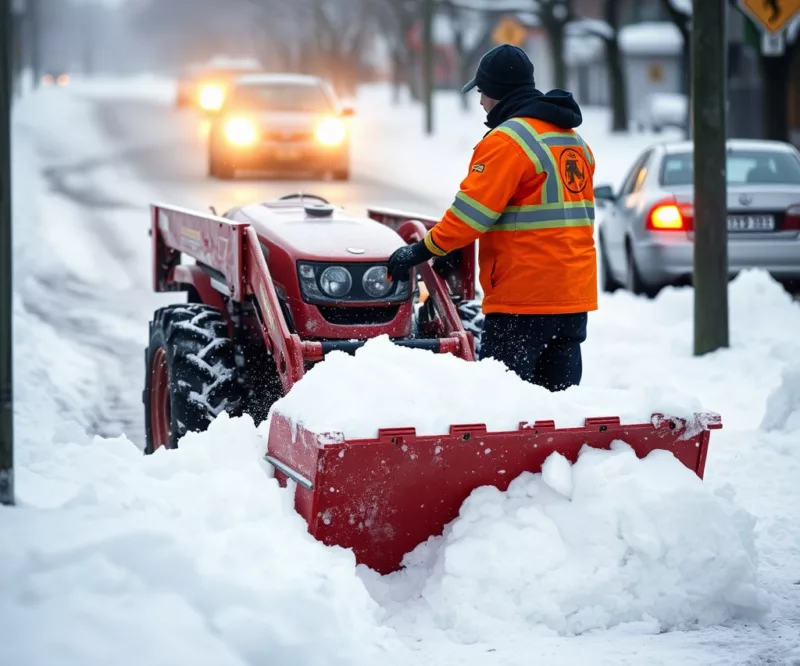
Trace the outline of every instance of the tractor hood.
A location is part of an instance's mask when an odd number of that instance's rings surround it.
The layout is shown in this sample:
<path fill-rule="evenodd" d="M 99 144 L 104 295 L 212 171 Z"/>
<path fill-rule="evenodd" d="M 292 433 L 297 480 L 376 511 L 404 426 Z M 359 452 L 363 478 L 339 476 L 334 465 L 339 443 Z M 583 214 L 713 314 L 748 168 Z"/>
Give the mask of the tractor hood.
<path fill-rule="evenodd" d="M 298 259 L 326 261 L 385 261 L 395 249 L 405 244 L 396 232 L 384 225 L 369 219 L 351 216 L 336 207 L 330 216 L 316 216 L 309 214 L 294 201 L 291 205 L 255 205 L 242 207 L 241 211 L 252 223 L 262 241 L 281 247 L 289 254 Z"/>

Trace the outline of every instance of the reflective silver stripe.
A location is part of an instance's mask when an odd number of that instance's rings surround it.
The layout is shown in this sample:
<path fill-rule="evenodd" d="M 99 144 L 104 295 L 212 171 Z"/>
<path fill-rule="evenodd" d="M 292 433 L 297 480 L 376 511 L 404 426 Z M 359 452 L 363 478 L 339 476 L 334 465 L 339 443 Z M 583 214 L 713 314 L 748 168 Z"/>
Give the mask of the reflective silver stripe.
<path fill-rule="evenodd" d="M 593 164 L 594 160 L 588 148 L 580 135 L 576 134 L 548 133 L 541 136 L 542 140 L 548 147 L 563 146 L 580 146 L 588 163 Z"/>
<path fill-rule="evenodd" d="M 587 218 L 575 219 L 577 220 L 558 219 L 554 219 L 537 222 L 514 222 L 506 224 L 498 224 L 488 231 L 492 232 L 514 232 L 534 230 L 570 228 L 582 227 L 593 228 L 593 222 Z"/>
<path fill-rule="evenodd" d="M 505 134 L 518 141 L 521 140 L 531 153 L 533 153 L 540 162 L 542 168 L 546 175 L 544 197 L 544 203 L 562 201 L 562 184 L 557 172 L 555 161 L 551 151 L 538 138 L 534 131 L 528 124 L 521 120 L 511 119 L 501 124 L 497 130 L 507 129 L 512 131 Z"/>
<path fill-rule="evenodd" d="M 579 139 L 574 136 L 549 136 L 542 139 L 547 146 L 574 146 L 581 145 Z"/>
<path fill-rule="evenodd" d="M 503 213 L 498 220 L 497 225 L 502 225 L 506 226 L 510 224 L 523 223 L 532 223 L 561 220 L 575 220 L 586 219 L 593 222 L 595 216 L 593 207 L 585 206 L 567 207 L 566 208 L 556 209 L 533 207 L 521 209 Z"/>
<path fill-rule="evenodd" d="M 459 192 L 454 201 L 451 208 L 461 213 L 467 217 L 485 230 L 492 226 L 496 221 L 500 214 L 494 212 L 460 192 Z M 480 205 L 482 210 L 478 209 Z M 491 215 L 487 214 L 487 210 Z"/>

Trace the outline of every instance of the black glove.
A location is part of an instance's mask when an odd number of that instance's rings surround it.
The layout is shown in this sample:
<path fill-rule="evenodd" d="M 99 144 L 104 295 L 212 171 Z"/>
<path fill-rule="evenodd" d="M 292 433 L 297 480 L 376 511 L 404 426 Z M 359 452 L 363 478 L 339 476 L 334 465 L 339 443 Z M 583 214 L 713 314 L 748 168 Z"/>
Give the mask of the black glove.
<path fill-rule="evenodd" d="M 435 255 L 427 248 L 423 240 L 411 245 L 407 245 L 397 249 L 389 258 L 387 271 L 390 280 L 406 281 L 409 280 L 409 269 L 423 263 Z"/>

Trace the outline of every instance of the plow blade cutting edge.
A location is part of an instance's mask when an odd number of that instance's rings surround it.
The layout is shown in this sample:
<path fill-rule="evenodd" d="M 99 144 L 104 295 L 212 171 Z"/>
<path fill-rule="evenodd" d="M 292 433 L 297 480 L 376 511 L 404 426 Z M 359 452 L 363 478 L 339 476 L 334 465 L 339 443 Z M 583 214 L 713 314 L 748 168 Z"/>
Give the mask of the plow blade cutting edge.
<path fill-rule="evenodd" d="M 308 523 L 309 532 L 323 543 L 352 549 L 357 561 L 384 575 L 400 568 L 403 556 L 430 537 L 440 535 L 447 524 L 458 516 L 459 508 L 475 488 L 490 485 L 505 491 L 511 481 L 524 472 L 539 473 L 546 458 L 557 451 L 573 463 L 584 445 L 607 450 L 616 439 L 627 443 L 641 459 L 654 450 L 667 450 L 702 479 L 711 430 L 723 427 L 719 415 L 711 413 L 697 414 L 690 420 L 654 415 L 649 423 L 623 425 L 617 417 L 589 418 L 582 427 L 557 428 L 551 420 L 522 425 L 515 431 L 487 432 L 485 425 L 452 425 L 448 435 L 417 436 L 414 428 L 381 429 L 374 439 L 345 440 L 339 433 L 313 433 L 275 412 L 270 425 L 267 459 L 273 465 L 278 481 L 284 484 L 290 479 L 296 482 L 295 507 Z"/>

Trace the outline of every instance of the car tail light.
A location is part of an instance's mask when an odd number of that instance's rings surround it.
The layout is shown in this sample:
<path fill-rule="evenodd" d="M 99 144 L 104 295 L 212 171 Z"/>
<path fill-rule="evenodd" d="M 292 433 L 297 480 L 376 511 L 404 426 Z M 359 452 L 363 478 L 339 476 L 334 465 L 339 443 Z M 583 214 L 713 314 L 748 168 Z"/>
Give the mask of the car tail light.
<path fill-rule="evenodd" d="M 693 207 L 689 204 L 679 204 L 672 200 L 667 200 L 658 203 L 650 210 L 646 222 L 646 228 L 650 230 L 659 231 L 680 231 L 687 232 L 693 230 L 693 222 L 694 216 Z"/>
<path fill-rule="evenodd" d="M 785 230 L 796 230 L 800 231 L 800 203 L 789 207 L 786 212 L 783 228 Z"/>

